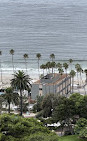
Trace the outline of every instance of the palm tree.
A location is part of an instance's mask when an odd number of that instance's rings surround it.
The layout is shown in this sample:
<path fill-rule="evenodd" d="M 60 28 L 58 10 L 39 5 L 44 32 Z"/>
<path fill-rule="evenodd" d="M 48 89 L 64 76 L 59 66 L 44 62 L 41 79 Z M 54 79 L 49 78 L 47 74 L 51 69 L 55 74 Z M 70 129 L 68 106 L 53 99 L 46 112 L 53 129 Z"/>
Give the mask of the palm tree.
<path fill-rule="evenodd" d="M 15 51 L 12 49 L 11 48 L 10 53 L 12 56 L 12 61 L 13 71 L 14 73 L 14 67 L 13 56 Z"/>
<path fill-rule="evenodd" d="M 2 81 L 2 72 L 1 61 L 1 57 L 0 59 L 0 63 L 1 75 L 1 83 Z M 0 51 L 0 57 L 2 55 L 2 51 Z"/>
<path fill-rule="evenodd" d="M 86 80 L 85 81 L 87 84 L 87 69 L 84 70 L 84 71 L 86 75 Z"/>
<path fill-rule="evenodd" d="M 75 68 L 77 72 L 77 75 L 78 85 L 79 83 L 78 73 L 80 72 L 80 68 L 81 68 L 80 64 L 77 63 L 75 66 Z"/>
<path fill-rule="evenodd" d="M 62 64 L 61 63 L 57 63 L 56 66 L 56 68 L 62 68 Z"/>
<path fill-rule="evenodd" d="M 62 68 L 59 68 L 58 70 L 60 75 L 61 75 L 62 78 L 63 72 L 64 72 Z"/>
<path fill-rule="evenodd" d="M 10 113 L 10 104 L 13 103 L 18 104 L 19 98 L 18 100 L 19 96 L 18 93 L 14 93 L 12 87 L 8 87 L 8 89 L 7 87 L 5 91 L 7 92 L 4 94 L 3 93 L 3 97 L 5 101 L 8 105 L 8 113 Z"/>
<path fill-rule="evenodd" d="M 38 53 L 37 52 L 36 57 L 38 60 L 38 72 L 39 70 L 39 63 L 41 56 L 41 55 L 42 54 Z"/>
<path fill-rule="evenodd" d="M 63 67 L 65 68 L 66 73 L 65 84 L 65 88 L 67 88 L 66 84 L 67 76 L 67 70 L 69 65 L 67 63 L 63 63 Z M 65 89 L 65 93 L 67 94 L 67 89 Z"/>
<path fill-rule="evenodd" d="M 55 57 L 56 56 L 52 53 L 51 55 L 50 53 L 50 59 L 52 59 L 52 63 L 54 61 Z M 53 66 L 52 68 L 52 74 L 53 72 Z"/>
<path fill-rule="evenodd" d="M 55 57 L 55 55 L 54 54 L 50 54 L 50 59 L 52 59 L 52 63 L 54 61 Z"/>
<path fill-rule="evenodd" d="M 30 79 L 29 75 L 25 75 L 25 73 L 24 72 L 19 70 L 19 71 L 14 74 L 14 77 L 11 81 L 11 83 L 12 87 L 20 91 L 20 114 L 22 117 L 23 109 L 23 105 L 22 94 L 24 90 L 28 90 L 31 85 L 30 82 L 31 79 Z"/>
<path fill-rule="evenodd" d="M 46 69 L 46 65 L 42 64 L 40 67 L 40 69 L 43 69 L 43 77 L 44 75 L 44 70 Z"/>
<path fill-rule="evenodd" d="M 80 87 L 81 85 L 81 80 L 83 83 L 82 78 L 83 68 L 82 70 L 81 65 L 78 69 L 78 70 L 80 74 Z"/>
<path fill-rule="evenodd" d="M 52 62 L 51 62 L 52 74 L 53 72 L 54 67 L 55 69 L 56 63 L 54 61 Z"/>
<path fill-rule="evenodd" d="M 72 64 L 73 60 L 71 59 L 69 59 L 69 63 L 71 64 L 71 71 L 72 69 Z"/>
<path fill-rule="evenodd" d="M 72 78 L 72 94 L 73 92 L 73 88 L 74 82 L 74 78 L 76 74 L 77 73 L 73 70 L 70 71 L 70 75 Z"/>
<path fill-rule="evenodd" d="M 25 61 L 26 71 L 27 73 L 27 63 L 26 59 L 28 58 L 28 54 L 24 54 L 23 56 Z"/>
<path fill-rule="evenodd" d="M 62 80 L 63 71 L 64 72 L 62 68 L 58 68 L 59 73 L 61 77 Z"/>
<path fill-rule="evenodd" d="M 48 70 L 50 74 L 51 62 L 47 62 L 46 65 L 47 70 L 48 68 Z"/>
<path fill-rule="evenodd" d="M 67 76 L 67 70 L 69 65 L 67 63 L 63 63 L 63 67 L 65 68 L 66 74 L 66 78 Z"/>

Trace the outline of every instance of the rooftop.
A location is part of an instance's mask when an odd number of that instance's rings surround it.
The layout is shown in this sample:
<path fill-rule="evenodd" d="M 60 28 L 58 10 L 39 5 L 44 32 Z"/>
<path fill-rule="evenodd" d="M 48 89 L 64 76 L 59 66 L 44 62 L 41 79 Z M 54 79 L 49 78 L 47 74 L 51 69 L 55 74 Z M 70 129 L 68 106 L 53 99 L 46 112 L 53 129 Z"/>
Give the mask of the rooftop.
<path fill-rule="evenodd" d="M 49 85 L 57 84 L 62 81 L 62 80 L 66 78 L 66 74 L 61 75 L 57 73 L 52 74 L 51 72 L 50 74 L 48 74 L 40 79 L 40 80 L 37 81 L 33 84 L 41 84 L 39 83 Z"/>

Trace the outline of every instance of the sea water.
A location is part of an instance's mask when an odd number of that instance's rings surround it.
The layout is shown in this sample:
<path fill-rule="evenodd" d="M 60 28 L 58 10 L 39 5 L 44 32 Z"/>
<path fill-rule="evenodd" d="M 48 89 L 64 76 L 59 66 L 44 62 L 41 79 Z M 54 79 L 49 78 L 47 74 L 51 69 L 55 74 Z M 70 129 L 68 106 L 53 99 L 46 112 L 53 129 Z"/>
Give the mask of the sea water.
<path fill-rule="evenodd" d="M 74 60 L 73 65 L 77 63 L 81 64 L 83 68 L 87 68 L 87 13 L 87 0 L 0 0 L 0 49 L 2 52 L 1 60 L 3 73 L 12 73 L 12 69 L 11 56 L 9 53 L 10 48 L 15 50 L 14 57 L 14 63 L 15 71 L 21 69 L 25 71 L 25 66 L 23 56 L 26 52 L 27 54 L 28 52 L 29 58 L 27 59 L 28 73 L 32 75 L 34 74 L 38 74 L 38 69 L 36 55 L 37 53 L 41 53 L 42 56 L 40 60 L 40 64 L 45 63 L 45 62 L 50 60 L 50 54 L 53 53 L 55 54 L 55 58 L 56 62 L 63 62 L 68 60 L 71 58 Z"/>

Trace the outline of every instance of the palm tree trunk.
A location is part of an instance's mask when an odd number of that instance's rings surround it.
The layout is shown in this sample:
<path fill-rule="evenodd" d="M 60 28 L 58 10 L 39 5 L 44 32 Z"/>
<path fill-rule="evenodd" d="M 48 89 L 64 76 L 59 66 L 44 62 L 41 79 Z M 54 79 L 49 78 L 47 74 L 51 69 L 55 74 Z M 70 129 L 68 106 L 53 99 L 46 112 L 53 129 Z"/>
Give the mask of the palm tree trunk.
<path fill-rule="evenodd" d="M 40 76 L 39 67 L 39 58 L 38 61 L 38 74 L 40 80 Z"/>
<path fill-rule="evenodd" d="M 23 112 L 23 108 L 22 95 L 22 90 L 20 88 L 20 116 L 22 116 Z"/>
<path fill-rule="evenodd" d="M 72 69 L 72 62 L 71 64 L 71 71 Z"/>
<path fill-rule="evenodd" d="M 66 78 L 67 76 L 67 68 L 66 70 Z"/>
<path fill-rule="evenodd" d="M 53 73 L 53 66 L 52 68 L 52 75 Z"/>
<path fill-rule="evenodd" d="M 9 115 L 10 113 L 10 102 L 9 104 L 8 107 L 9 105 L 8 110 Z"/>
<path fill-rule="evenodd" d="M 79 85 L 79 83 L 78 72 L 77 73 L 77 79 Z"/>
<path fill-rule="evenodd" d="M 13 58 L 13 54 L 12 57 L 12 61 L 13 71 L 14 73 L 14 67 Z"/>
<path fill-rule="evenodd" d="M 38 73 L 39 71 L 39 58 L 38 60 Z"/>
<path fill-rule="evenodd" d="M 27 63 L 25 58 L 25 63 L 26 71 L 27 73 Z"/>
<path fill-rule="evenodd" d="M 65 82 L 65 88 L 66 98 L 67 96 L 67 84 L 66 86 L 67 80 L 67 69 L 64 71 L 66 71 L 66 75 Z"/>
<path fill-rule="evenodd" d="M 44 68 L 43 70 L 43 77 L 44 75 Z"/>

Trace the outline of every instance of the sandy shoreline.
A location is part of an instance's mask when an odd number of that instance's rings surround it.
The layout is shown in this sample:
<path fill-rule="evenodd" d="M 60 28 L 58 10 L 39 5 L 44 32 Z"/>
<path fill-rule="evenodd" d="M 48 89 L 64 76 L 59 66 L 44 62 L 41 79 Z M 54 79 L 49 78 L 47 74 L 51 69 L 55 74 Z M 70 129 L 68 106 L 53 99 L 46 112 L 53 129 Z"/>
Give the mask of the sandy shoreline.
<path fill-rule="evenodd" d="M 1 79 L 1 74 L 0 77 L 0 89 L 3 88 L 5 88 L 10 87 L 11 79 L 13 79 L 13 75 L 11 74 L 3 74 Z M 31 80 L 31 83 L 33 83 L 39 79 L 40 78 L 36 75 L 31 74 L 33 75 L 30 76 Z M 2 83 L 1 81 L 2 79 Z"/>

